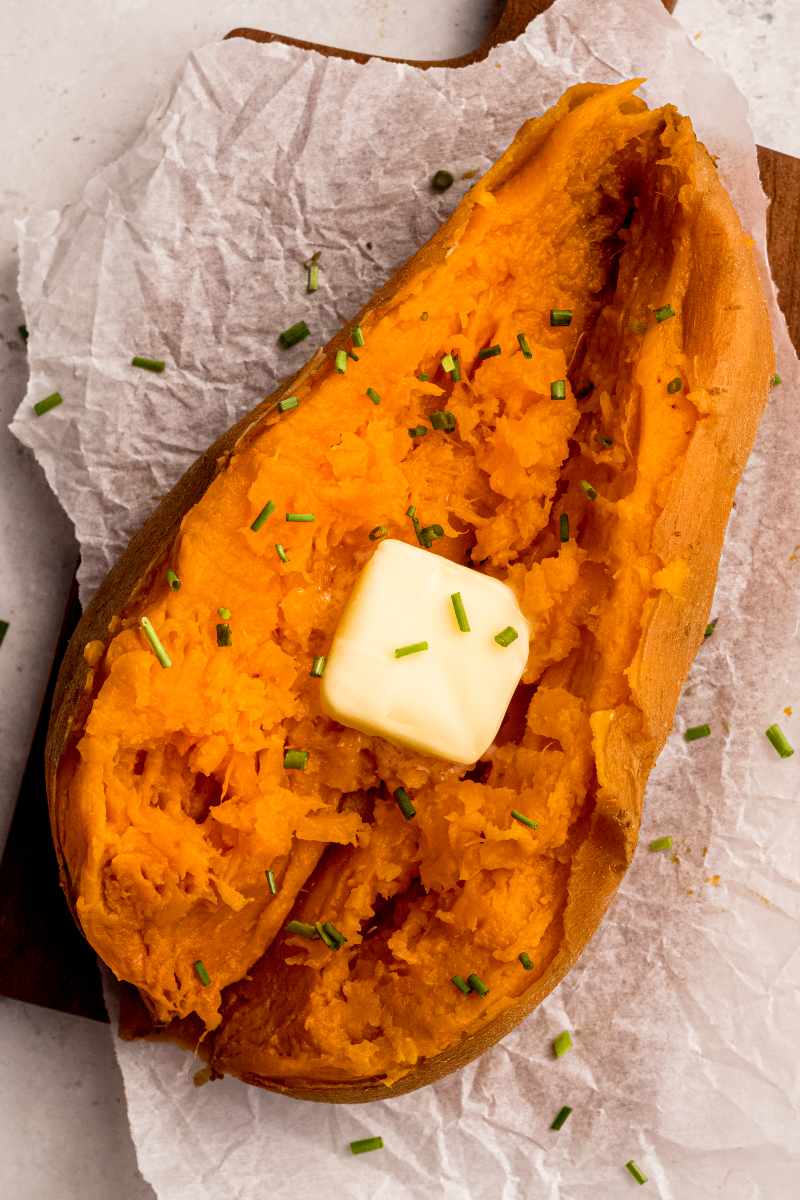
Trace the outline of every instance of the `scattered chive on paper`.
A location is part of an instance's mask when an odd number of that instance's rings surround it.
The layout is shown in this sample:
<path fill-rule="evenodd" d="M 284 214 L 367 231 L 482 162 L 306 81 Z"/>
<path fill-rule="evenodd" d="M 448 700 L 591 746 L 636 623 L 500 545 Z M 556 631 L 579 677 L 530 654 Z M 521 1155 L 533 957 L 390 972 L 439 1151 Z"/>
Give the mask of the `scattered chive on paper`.
<path fill-rule="evenodd" d="M 770 381 L 770 389 L 778 386 L 782 383 L 782 379 L 780 375 L 776 373 L 771 376 Z M 19 327 L 22 329 L 23 327 Z"/>
<path fill-rule="evenodd" d="M 478 360 L 483 360 L 500 355 L 502 351 L 500 344 L 494 344 L 479 351 L 477 356 Z"/>
<path fill-rule="evenodd" d="M 526 335 L 522 332 L 517 333 L 517 339 L 521 352 L 525 358 L 529 359 L 533 357 Z"/>
<path fill-rule="evenodd" d="M 346 350 L 341 349 L 336 352 L 335 359 L 335 369 L 337 373 L 342 374 L 346 373 L 348 354 Z"/>
<path fill-rule="evenodd" d="M 550 318 L 550 325 L 553 327 L 560 327 L 571 325 L 573 315 L 571 310 L 551 309 L 549 314 Z"/>
<path fill-rule="evenodd" d="M 566 398 L 566 382 L 564 379 L 561 379 L 550 382 L 550 393 L 551 399 L 562 400 Z"/>
<path fill-rule="evenodd" d="M 152 648 L 157 659 L 163 668 L 170 668 L 172 665 L 172 660 L 161 642 L 151 622 L 148 617 L 144 616 L 140 620 L 140 626 Z"/>
<path fill-rule="evenodd" d="M 675 312 L 672 306 L 668 303 L 655 309 L 654 314 L 655 320 L 660 323 L 675 316 Z"/>
<path fill-rule="evenodd" d="M 524 951 L 518 955 L 518 959 L 524 970 L 528 971 L 532 970 L 534 965 L 528 953 Z"/>
<path fill-rule="evenodd" d="M 429 649 L 429 645 L 427 641 L 422 641 L 406 645 L 395 649 L 394 654 L 394 658 L 400 658 L 415 654 Z"/>
<path fill-rule="evenodd" d="M 765 735 L 781 758 L 787 758 L 793 756 L 794 750 L 783 732 L 777 724 L 773 724 L 765 730 Z"/>
<path fill-rule="evenodd" d="M 409 427 L 407 431 L 410 438 L 417 438 L 427 435 L 428 429 L 426 425 L 422 424 L 413 427 Z"/>
<path fill-rule="evenodd" d="M 649 851 L 656 853 L 671 850 L 673 845 L 673 840 L 671 836 L 668 835 L 652 840 L 649 845 Z"/>
<path fill-rule="evenodd" d="M 352 1154 L 356 1155 L 384 1148 L 383 1138 L 379 1136 L 375 1136 L 353 1141 L 350 1144 L 350 1149 Z"/>
<path fill-rule="evenodd" d="M 489 993 L 490 989 L 477 974 L 473 973 L 468 976 L 466 981 L 469 986 L 470 990 L 482 997 L 484 997 Z"/>
<path fill-rule="evenodd" d="M 557 1131 L 561 1129 L 573 1110 L 570 1106 L 564 1105 L 559 1111 L 551 1124 L 550 1129 Z"/>
<path fill-rule="evenodd" d="M 283 563 L 288 563 L 288 556 L 282 544 L 276 542 L 275 546 L 275 550 L 279 559 Z"/>
<path fill-rule="evenodd" d="M 178 591 L 181 587 L 181 581 L 176 572 L 171 568 L 166 571 L 166 580 L 171 591 Z"/>
<path fill-rule="evenodd" d="M 372 387 L 368 387 L 366 390 L 366 394 L 374 405 L 379 405 L 381 402 L 381 398 L 378 392 Z"/>
<path fill-rule="evenodd" d="M 317 678 L 321 678 L 324 674 L 326 663 L 326 656 L 314 656 L 311 669 L 309 673 L 310 677 Z"/>
<path fill-rule="evenodd" d="M 461 594 L 460 592 L 455 592 L 450 597 L 459 629 L 463 632 L 470 632 L 471 629 Z"/>
<path fill-rule="evenodd" d="M 278 890 L 274 874 L 271 869 L 266 869 L 265 874 L 270 892 L 273 896 L 276 895 Z"/>
<path fill-rule="evenodd" d="M 442 193 L 448 190 L 452 185 L 454 181 L 454 176 L 448 170 L 440 169 L 436 171 L 431 180 L 431 186 L 437 193 Z"/>
<path fill-rule="evenodd" d="M 539 827 L 538 822 L 530 818 L 518 810 L 512 808 L 511 815 L 513 819 L 527 827 L 535 830 Z"/>
<path fill-rule="evenodd" d="M 686 742 L 691 742 L 708 737 L 711 733 L 711 728 L 709 724 L 703 724 L 696 726 L 687 728 L 684 732 L 684 738 Z"/>
<path fill-rule="evenodd" d="M 589 500 L 593 502 L 597 500 L 598 494 L 595 488 L 586 480 L 580 480 L 580 486 L 587 498 Z"/>
<path fill-rule="evenodd" d="M 668 394 L 675 394 L 681 390 L 683 385 L 682 378 L 678 376 L 669 381 L 666 389 Z"/>
<path fill-rule="evenodd" d="M 276 505 L 271 498 L 263 507 L 251 524 L 250 529 L 254 532 L 258 532 L 262 527 L 270 516 L 275 511 Z"/>
<path fill-rule="evenodd" d="M 559 536 L 562 543 L 568 542 L 570 537 L 569 515 L 566 513 L 562 513 L 559 518 Z"/>
<path fill-rule="evenodd" d="M 162 360 L 158 360 L 143 356 L 136 355 L 131 360 L 131 365 L 135 367 L 157 373 L 163 373 L 166 363 Z"/>
<path fill-rule="evenodd" d="M 507 647 L 513 643 L 519 637 L 518 632 L 514 627 L 508 626 L 494 636 L 494 641 L 503 648 Z"/>
<path fill-rule="evenodd" d="M 63 398 L 60 393 L 54 392 L 43 399 L 36 402 L 33 406 L 34 411 L 37 416 L 43 415 L 63 403 Z"/>
<path fill-rule="evenodd" d="M 454 414 L 448 410 L 434 410 L 430 415 L 431 424 L 434 429 L 446 432 L 454 432 L 457 422 Z"/>
<path fill-rule="evenodd" d="M 196 960 L 193 965 L 194 966 L 194 970 L 200 983 L 204 988 L 209 986 L 211 982 L 208 972 L 202 960 Z"/>
<path fill-rule="evenodd" d="M 19 335 L 23 342 L 27 342 L 29 335 L 29 331 L 26 325 L 23 324 L 18 326 L 18 331 Z"/>
<path fill-rule="evenodd" d="M 300 402 L 298 397 L 294 396 L 287 397 L 279 401 L 277 406 L 279 412 L 284 413 L 297 408 Z"/>
<path fill-rule="evenodd" d="M 216 639 L 218 647 L 230 647 L 232 644 L 232 631 L 230 625 L 226 622 L 216 624 Z"/>
<path fill-rule="evenodd" d="M 3 642 L 9 628 L 9 622 L 5 620 L 0 620 L 0 647 Z"/>
<path fill-rule="evenodd" d="M 572 1048 L 573 1044 L 570 1032 L 568 1030 L 564 1030 L 555 1038 L 552 1045 L 554 1054 L 556 1058 L 562 1057 Z"/>
<path fill-rule="evenodd" d="M 306 322 L 302 320 L 292 325 L 280 333 L 278 340 L 284 348 L 290 348 L 297 344 L 309 336 L 310 330 Z"/>
<path fill-rule="evenodd" d="M 404 787 L 398 786 L 393 793 L 394 798 L 400 810 L 407 821 L 412 819 L 416 814 L 416 810 L 409 794 Z"/>
<path fill-rule="evenodd" d="M 289 934 L 303 937 L 312 940 L 319 938 L 318 932 L 314 925 L 297 920 L 290 920 L 284 927 L 284 931 Z"/>
<path fill-rule="evenodd" d="M 706 627 L 704 633 L 704 640 L 710 638 L 714 633 L 718 618 L 714 618 Z"/>
<path fill-rule="evenodd" d="M 647 1176 L 643 1173 L 634 1160 L 629 1160 L 625 1165 L 627 1170 L 638 1184 L 642 1185 L 647 1182 Z"/>
<path fill-rule="evenodd" d="M 310 259 L 305 262 L 305 266 L 307 271 L 307 282 L 306 293 L 312 293 L 319 289 L 319 273 L 320 269 L 319 265 L 320 251 L 316 251 L 312 255 Z"/>
<path fill-rule="evenodd" d="M 291 523 L 309 523 L 315 520 L 315 513 L 307 513 L 285 512 L 285 521 Z"/>
<path fill-rule="evenodd" d="M 352 333 L 352 340 L 354 345 L 358 347 L 362 347 L 365 345 L 365 341 L 363 331 L 360 326 L 354 326 Z"/>
<path fill-rule="evenodd" d="M 371 529 L 368 535 L 370 541 L 374 541 L 381 540 L 387 536 L 388 536 L 388 528 L 384 525 L 377 525 Z"/>
<path fill-rule="evenodd" d="M 451 981 L 456 988 L 464 995 L 469 995 L 471 990 L 470 986 L 462 976 L 458 975 L 451 976 Z"/>
<path fill-rule="evenodd" d="M 305 770 L 309 757 L 309 751 L 298 749 L 286 749 L 284 756 L 284 768 L 288 770 Z"/>

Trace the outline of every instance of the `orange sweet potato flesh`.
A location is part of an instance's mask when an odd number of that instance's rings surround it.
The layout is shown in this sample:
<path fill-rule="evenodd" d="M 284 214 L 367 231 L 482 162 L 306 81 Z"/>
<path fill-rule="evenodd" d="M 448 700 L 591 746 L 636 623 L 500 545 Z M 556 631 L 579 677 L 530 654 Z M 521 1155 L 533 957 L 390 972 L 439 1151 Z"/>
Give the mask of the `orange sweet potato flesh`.
<path fill-rule="evenodd" d="M 600 921 L 635 848 L 645 778 L 670 727 L 681 683 L 703 634 L 727 515 L 768 389 L 773 353 L 752 247 L 689 121 L 669 107 L 650 111 L 633 95 L 633 84 L 574 87 L 545 117 L 529 123 L 440 231 L 358 317 L 367 343 L 342 376 L 331 369 L 334 351 L 350 344 L 346 331 L 194 466 L 139 534 L 83 618 L 63 667 L 47 751 L 51 813 L 65 889 L 84 934 L 117 976 L 136 985 L 158 1024 L 197 1018 L 213 1068 L 271 1088 L 317 1099 L 365 1100 L 411 1089 L 467 1061 L 515 1025 L 563 976 Z M 424 524 L 440 523 L 446 535 L 431 548 L 512 585 L 533 628 L 529 664 L 497 741 L 474 770 L 429 759 L 339 726 L 321 714 L 310 660 L 326 651 L 354 580 L 374 549 L 369 530 L 385 524 L 393 537 L 416 540 L 406 509 L 413 502 Z M 349 939 L 341 951 L 282 931 L 288 918 L 332 922 Z M 406 430 L 447 406 L 458 428 L 411 440 Z M 163 670 L 139 629 L 148 615 L 173 661 Z M 490 988 L 488 996 L 462 995 L 449 980 L 475 972 Z M 407 822 L 391 798 L 400 783 L 412 793 L 418 816 Z M 218 607 L 231 609 L 232 646 L 217 646 Z M 305 772 L 283 769 L 286 746 L 311 752 Z M 447 351 L 459 357 L 463 378 L 455 383 L 438 366 Z M 249 525 L 270 498 L 277 510 L 256 534 Z M 285 511 L 314 512 L 313 524 L 287 525 Z M 553 308 L 572 310 L 569 327 L 550 326 Z M 535 832 L 510 818 L 513 807 L 539 822 Z M 281 414 L 275 402 L 292 393 L 300 407 Z M 176 593 L 165 584 L 168 565 L 183 581 Z M 563 379 L 566 398 L 551 398 L 550 382 Z M 477 358 L 492 343 L 502 354 Z"/>

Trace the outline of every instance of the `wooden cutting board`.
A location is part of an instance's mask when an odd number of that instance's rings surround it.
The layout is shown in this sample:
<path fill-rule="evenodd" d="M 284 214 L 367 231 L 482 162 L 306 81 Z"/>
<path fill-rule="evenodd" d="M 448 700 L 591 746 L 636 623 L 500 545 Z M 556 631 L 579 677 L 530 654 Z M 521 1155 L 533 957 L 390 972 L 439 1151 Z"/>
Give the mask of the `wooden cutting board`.
<path fill-rule="evenodd" d="M 95 957 L 74 926 L 59 888 L 56 863 L 50 837 L 43 767 L 43 754 L 52 695 L 61 658 L 80 614 L 75 584 L 71 593 L 47 691 L 40 716 L 0 870 L 0 994 L 98 1020 L 106 1020 Z M 759 147 L 759 165 L 764 188 L 772 202 L 767 223 L 770 261 L 794 345 L 800 347 L 800 263 L 794 249 L 800 242 L 800 160 Z M 475 52 L 444 62 L 417 62 L 416 66 L 462 66 L 482 60 L 493 47 L 519 36 L 535 16 L 549 7 L 550 0 L 507 0 L 490 35 Z M 323 46 L 257 30 L 237 28 L 228 35 L 262 42 L 280 42 L 364 63 L 370 56 Z M 675 0 L 665 0 L 666 8 L 672 9 Z"/>

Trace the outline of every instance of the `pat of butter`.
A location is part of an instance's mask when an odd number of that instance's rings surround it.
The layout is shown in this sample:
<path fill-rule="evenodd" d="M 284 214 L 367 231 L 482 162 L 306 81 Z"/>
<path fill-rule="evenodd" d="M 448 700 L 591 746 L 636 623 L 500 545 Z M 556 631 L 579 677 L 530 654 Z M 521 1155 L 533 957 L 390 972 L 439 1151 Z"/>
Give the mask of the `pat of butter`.
<path fill-rule="evenodd" d="M 357 580 L 341 618 L 328 655 L 321 690 L 322 711 L 345 725 L 435 757 L 466 764 L 476 761 L 493 742 L 527 662 L 530 630 L 511 589 L 499 580 L 398 540 L 382 541 Z M 461 632 L 450 596 L 460 592 L 471 632 Z M 510 626 L 520 635 L 507 646 L 498 645 L 494 636 Z M 427 641 L 429 649 L 397 657 L 394 650 Z"/>

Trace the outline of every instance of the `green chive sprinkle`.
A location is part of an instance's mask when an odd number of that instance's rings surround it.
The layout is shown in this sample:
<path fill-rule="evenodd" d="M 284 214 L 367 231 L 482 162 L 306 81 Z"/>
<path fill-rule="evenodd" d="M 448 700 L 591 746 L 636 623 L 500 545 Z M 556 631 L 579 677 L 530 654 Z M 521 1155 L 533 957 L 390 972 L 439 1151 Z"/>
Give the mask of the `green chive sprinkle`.
<path fill-rule="evenodd" d="M 479 351 L 477 356 L 478 360 L 483 360 L 500 355 L 502 351 L 500 344 L 494 344 Z"/>
<path fill-rule="evenodd" d="M 319 263 L 313 259 L 307 265 L 308 275 L 306 293 L 312 293 L 319 289 Z"/>
<path fill-rule="evenodd" d="M 181 581 L 176 572 L 171 568 L 166 571 L 166 577 L 169 588 L 173 591 L 178 591 L 181 587 Z"/>
<path fill-rule="evenodd" d="M 270 892 L 273 896 L 276 895 L 278 890 L 274 874 L 271 869 L 266 869 L 265 874 Z"/>
<path fill-rule="evenodd" d="M 258 532 L 262 527 L 269 517 L 275 510 L 276 506 L 273 500 L 269 499 L 260 511 L 250 526 L 251 531 Z"/>
<path fill-rule="evenodd" d="M 672 849 L 673 844 L 673 840 L 671 836 L 663 836 L 650 842 L 649 847 L 649 851 L 656 853 L 666 851 Z"/>
<path fill-rule="evenodd" d="M 660 323 L 675 316 L 676 315 L 674 310 L 670 304 L 666 304 L 654 310 L 654 316 L 656 321 Z"/>
<path fill-rule="evenodd" d="M 419 641 L 421 642 L 406 645 L 395 649 L 394 654 L 395 658 L 400 658 L 430 649 L 427 641 Z"/>
<path fill-rule="evenodd" d="M 534 965 L 528 953 L 523 951 L 519 954 L 518 959 L 525 971 L 529 971 L 532 970 Z"/>
<path fill-rule="evenodd" d="M 586 480 L 580 480 L 580 486 L 587 498 L 589 500 L 593 502 L 597 500 L 598 494 L 595 488 Z"/>
<path fill-rule="evenodd" d="M 791 745 L 783 732 L 777 724 L 772 724 L 764 733 L 780 757 L 787 758 L 793 755 L 794 751 Z"/>
<path fill-rule="evenodd" d="M 347 351 L 347 356 L 351 359 L 356 362 L 360 361 L 359 356 L 351 349 Z"/>
<path fill-rule="evenodd" d="M 202 960 L 196 960 L 193 965 L 195 972 L 200 983 L 204 988 L 209 986 L 211 982 L 208 972 Z"/>
<path fill-rule="evenodd" d="M 421 545 L 425 548 L 430 548 L 434 541 L 444 536 L 444 532 L 443 527 L 436 523 L 420 529 L 418 536 Z"/>
<path fill-rule="evenodd" d="M 634 1160 L 629 1160 L 625 1165 L 627 1169 L 637 1183 L 641 1185 L 645 1184 L 647 1181 L 647 1176 L 643 1173 Z"/>
<path fill-rule="evenodd" d="M 490 989 L 477 974 L 473 973 L 467 976 L 467 982 L 471 990 L 483 998 L 489 993 Z"/>
<path fill-rule="evenodd" d="M 339 950 L 339 945 L 336 941 L 328 932 L 325 927 L 324 923 L 315 921 L 314 926 L 319 937 L 329 949 Z"/>
<path fill-rule="evenodd" d="M 135 367 L 150 371 L 156 373 L 160 373 L 164 371 L 166 363 L 162 360 L 157 360 L 141 356 L 134 356 L 131 360 L 131 364 Z"/>
<path fill-rule="evenodd" d="M 782 379 L 780 375 L 776 373 L 770 377 L 770 389 L 778 386 L 782 383 Z M 25 327 L 20 327 L 21 329 Z"/>
<path fill-rule="evenodd" d="M 365 341 L 363 332 L 361 326 L 354 326 L 352 333 L 352 340 L 355 346 L 362 347 L 365 345 Z"/>
<path fill-rule="evenodd" d="M 562 400 L 566 398 L 566 381 L 563 379 L 551 381 L 550 388 L 550 393 L 551 399 Z"/>
<path fill-rule="evenodd" d="M 526 336 L 522 331 L 517 334 L 517 340 L 521 351 L 524 357 L 528 359 L 532 358 L 533 355 L 528 342 Z"/>
<path fill-rule="evenodd" d="M 379 1136 L 375 1136 L 350 1142 L 350 1149 L 352 1154 L 356 1155 L 384 1148 L 383 1139 Z"/>
<path fill-rule="evenodd" d="M 425 382 L 429 381 L 430 377 L 426 372 L 420 372 L 417 376 L 418 380 Z"/>
<path fill-rule="evenodd" d="M 63 397 L 57 392 L 55 392 L 41 400 L 36 402 L 33 406 L 34 411 L 37 416 L 43 415 L 59 405 L 63 402 Z"/>
<path fill-rule="evenodd" d="M 317 930 L 314 925 L 297 920 L 290 920 L 284 927 L 284 931 L 289 934 L 303 937 L 311 940 L 318 939 L 319 935 Z"/>
<path fill-rule="evenodd" d="M 341 349 L 336 352 L 335 361 L 335 369 L 337 373 L 342 374 L 346 373 L 348 355 L 346 350 Z"/>
<path fill-rule="evenodd" d="M 692 742 L 710 736 L 711 732 L 711 728 L 709 724 L 702 724 L 697 726 L 687 728 L 684 732 L 684 739 L 688 742 Z"/>
<path fill-rule="evenodd" d="M 394 790 L 393 795 L 396 802 L 406 820 L 411 820 L 416 814 L 416 810 L 409 794 L 404 787 L 400 786 Z"/>
<path fill-rule="evenodd" d="M 713 635 L 718 619 L 719 618 L 714 618 L 706 627 L 704 633 L 704 640 L 707 639 Z"/>
<path fill-rule="evenodd" d="M 309 523 L 315 521 L 315 514 L 311 513 L 307 513 L 285 512 L 285 521 L 291 523 Z"/>
<path fill-rule="evenodd" d="M 564 1055 L 572 1048 L 573 1044 L 570 1032 L 566 1030 L 560 1033 L 553 1041 L 553 1051 L 556 1058 L 560 1058 Z"/>
<path fill-rule="evenodd" d="M 461 374 L 460 359 L 453 355 L 454 364 L 454 368 L 451 374 L 452 381 L 457 382 L 461 380 Z"/>
<path fill-rule="evenodd" d="M 681 390 L 683 385 L 682 377 L 678 376 L 669 381 L 666 389 L 668 394 L 675 394 Z"/>
<path fill-rule="evenodd" d="M 450 373 L 454 372 L 456 366 L 454 357 L 448 353 L 443 356 L 441 360 L 441 366 L 446 373 Z"/>
<path fill-rule="evenodd" d="M 407 430 L 409 437 L 414 438 L 425 436 L 427 434 L 428 430 L 427 426 L 423 425 L 420 425 L 411 427 Z"/>
<path fill-rule="evenodd" d="M 411 519 L 418 541 L 422 544 L 421 539 L 421 531 L 422 527 L 419 519 L 416 515 L 416 509 L 414 505 L 410 505 L 406 511 L 406 515 Z"/>
<path fill-rule="evenodd" d="M 230 647 L 232 644 L 232 633 L 230 625 L 226 623 L 218 623 L 216 626 L 216 639 L 218 647 Z"/>
<path fill-rule="evenodd" d="M 281 562 L 288 563 L 289 560 L 286 551 L 282 544 L 276 542 L 275 546 L 275 550 Z"/>
<path fill-rule="evenodd" d="M 18 331 L 19 335 L 23 342 L 27 342 L 29 336 L 29 332 L 26 326 L 23 324 L 18 326 Z"/>
<path fill-rule="evenodd" d="M 0 645 L 2 645 L 4 639 L 9 628 L 9 622 L 4 620 L 0 620 Z"/>
<path fill-rule="evenodd" d="M 293 749 L 287 749 L 284 755 L 284 768 L 288 770 L 305 770 L 309 757 L 309 752 L 305 750 Z"/>
<path fill-rule="evenodd" d="M 559 1111 L 551 1124 L 550 1129 L 556 1131 L 561 1129 L 572 1112 L 572 1108 L 569 1106 L 563 1106 Z"/>
<path fill-rule="evenodd" d="M 511 814 L 512 818 L 527 827 L 535 830 L 539 827 L 538 822 L 530 818 L 516 809 L 512 809 Z"/>
<path fill-rule="evenodd" d="M 322 924 L 323 931 L 333 940 L 336 951 L 343 945 L 347 943 L 348 939 L 332 922 L 327 921 Z"/>
<path fill-rule="evenodd" d="M 379 405 L 381 402 L 381 398 L 378 392 L 372 387 L 368 387 L 366 390 L 366 394 L 374 405 Z"/>
<path fill-rule="evenodd" d="M 388 528 L 384 525 L 377 525 L 371 529 L 368 535 L 370 541 L 374 541 L 381 540 L 387 536 L 388 536 Z"/>
<path fill-rule="evenodd" d="M 309 336 L 310 332 L 308 325 L 303 319 L 280 333 L 278 340 L 284 348 L 290 348 L 297 344 Z"/>
<path fill-rule="evenodd" d="M 569 515 L 566 513 L 562 513 L 559 518 L 559 536 L 562 543 L 568 542 L 570 537 Z"/>
<path fill-rule="evenodd" d="M 454 177 L 451 172 L 441 169 L 436 171 L 431 180 L 431 186 L 435 192 L 443 193 L 448 190 L 452 185 L 454 181 Z"/>
<path fill-rule="evenodd" d="M 471 990 L 470 986 L 462 976 L 458 975 L 454 975 L 451 979 L 451 981 L 456 988 L 464 995 L 469 995 Z"/>
<path fill-rule="evenodd" d="M 326 656 L 314 656 L 311 669 L 309 673 L 310 677 L 321 678 L 324 674 L 326 663 Z"/>
<path fill-rule="evenodd" d="M 519 636 L 518 632 L 514 627 L 508 626 L 493 637 L 495 642 L 502 647 L 507 647 L 513 643 Z"/>
<path fill-rule="evenodd" d="M 457 592 L 450 595 L 451 600 L 458 626 L 462 632 L 470 632 L 471 629 L 461 594 Z"/>
<path fill-rule="evenodd" d="M 140 626 L 151 646 L 162 668 L 170 668 L 172 665 L 172 660 L 161 642 L 152 625 L 148 617 L 144 616 L 140 618 Z"/>
<path fill-rule="evenodd" d="M 277 407 L 279 412 L 284 413 L 297 408 L 300 402 L 298 397 L 294 396 L 287 397 L 279 401 Z"/>
<path fill-rule="evenodd" d="M 446 432 L 452 432 L 455 430 L 457 423 L 455 415 L 451 412 L 447 410 L 435 410 L 430 415 L 431 424 L 434 429 Z"/>
<path fill-rule="evenodd" d="M 223 606 L 218 608 L 218 614 L 222 620 L 229 620 L 232 614 L 230 609 Z"/>
<path fill-rule="evenodd" d="M 550 309 L 550 325 L 553 327 L 568 326 L 571 324 L 573 315 L 571 310 Z"/>

